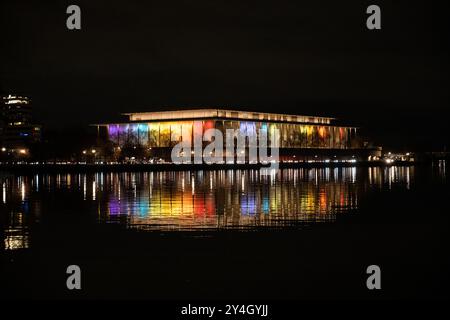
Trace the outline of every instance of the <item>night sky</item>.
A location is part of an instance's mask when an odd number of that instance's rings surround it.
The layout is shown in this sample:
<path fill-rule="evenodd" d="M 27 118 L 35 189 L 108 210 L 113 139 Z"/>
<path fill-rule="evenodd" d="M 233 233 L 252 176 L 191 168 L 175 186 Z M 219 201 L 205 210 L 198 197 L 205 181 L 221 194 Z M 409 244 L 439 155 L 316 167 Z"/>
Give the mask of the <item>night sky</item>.
<path fill-rule="evenodd" d="M 22 93 L 32 97 L 36 118 L 48 132 L 62 132 L 66 130 L 86 130 L 88 124 L 118 120 L 121 112 L 221 106 L 238 109 L 335 116 L 350 124 L 364 127 L 363 134 L 371 135 L 373 142 L 390 147 L 441 150 L 448 144 L 449 72 L 449 11 L 440 2 L 426 1 L 229 1 L 198 0 L 192 1 L 32 1 L 2 0 L 0 6 L 0 25 L 2 44 L 0 52 L 0 85 L 3 93 Z M 82 31 L 69 31 L 66 27 L 66 7 L 71 4 L 80 5 L 82 14 Z M 366 7 L 377 3 L 382 9 L 382 30 L 369 31 L 366 27 Z"/>

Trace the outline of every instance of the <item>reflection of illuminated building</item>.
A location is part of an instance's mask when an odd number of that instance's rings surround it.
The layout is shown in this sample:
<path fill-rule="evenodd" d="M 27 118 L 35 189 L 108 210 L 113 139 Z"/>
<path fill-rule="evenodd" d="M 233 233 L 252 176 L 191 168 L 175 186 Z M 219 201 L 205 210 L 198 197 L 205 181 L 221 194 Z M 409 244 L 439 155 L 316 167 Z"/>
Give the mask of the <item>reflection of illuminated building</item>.
<path fill-rule="evenodd" d="M 4 231 L 4 249 L 9 250 L 24 249 L 29 247 L 29 237 L 27 228 L 24 224 L 24 218 L 22 213 L 12 213 L 10 216 L 9 226 Z"/>
<path fill-rule="evenodd" d="M 4 247 L 6 250 L 10 250 L 25 249 L 29 247 L 29 238 L 28 233 L 26 230 L 20 229 L 6 229 L 5 232 Z"/>
<path fill-rule="evenodd" d="M 363 147 L 357 135 L 357 127 L 339 126 L 333 124 L 334 118 L 252 112 L 247 112 L 217 109 L 196 110 L 132 113 L 126 114 L 129 118 L 126 123 L 105 124 L 97 125 L 98 131 L 109 143 L 112 150 L 117 151 L 131 150 L 130 155 L 134 151 L 136 156 L 161 157 L 167 160 L 170 159 L 171 148 L 181 141 L 185 142 L 189 145 L 193 145 L 193 141 L 201 141 L 206 130 L 214 128 L 220 130 L 225 137 L 227 129 L 231 129 L 244 135 L 258 138 L 260 134 L 267 134 L 270 144 L 271 133 L 278 129 L 280 136 L 280 155 L 282 159 L 291 159 L 302 160 L 327 157 L 352 157 L 363 156 L 366 160 L 369 154 L 379 153 Z M 208 141 L 202 143 L 206 145 Z"/>
<path fill-rule="evenodd" d="M 0 219 L 5 223 L 1 234 L 3 238 L 2 240 L 4 249 L 9 250 L 25 249 L 29 247 L 30 238 L 29 227 L 31 220 L 40 216 L 40 203 L 38 202 L 30 204 L 29 199 L 28 199 L 31 189 L 30 181 L 28 177 L 18 177 L 15 179 L 8 177 L 1 179 L 2 196 L 2 200 L 0 204 Z M 31 217 L 30 212 L 34 212 Z"/>
<path fill-rule="evenodd" d="M 171 229 L 226 228 L 249 228 L 257 226 L 269 227 L 286 226 L 297 223 L 329 221 L 334 221 L 338 213 L 357 208 L 356 186 L 351 183 L 351 170 L 342 171 L 348 182 L 340 182 L 343 176 L 338 177 L 333 173 L 328 174 L 327 169 L 313 169 L 314 173 L 312 177 L 308 175 L 302 170 L 284 170 L 275 183 L 270 182 L 270 177 L 260 176 L 254 171 L 220 171 L 196 172 L 194 176 L 187 172 L 164 172 L 123 174 L 120 178 L 114 177 L 112 181 L 105 181 L 114 185 L 113 192 L 109 194 L 106 207 L 100 210 L 104 215 L 102 219 L 121 223 L 126 219 L 128 225 L 134 228 L 155 229 L 167 228 Z M 243 184 L 235 184 L 236 180 L 243 181 Z"/>
<path fill-rule="evenodd" d="M 55 193 L 69 195 L 76 201 L 83 201 L 83 207 L 100 222 L 121 224 L 131 228 L 155 230 L 180 230 L 201 229 L 270 227 L 268 228 L 289 227 L 304 223 L 333 222 L 341 215 L 357 209 L 365 195 L 370 189 L 409 188 L 415 184 L 415 167 L 394 166 L 382 168 L 347 167 L 341 168 L 311 168 L 283 169 L 272 175 L 261 175 L 260 170 L 220 170 L 161 172 L 137 172 L 81 174 L 39 174 L 32 176 L 0 176 L 2 195 L 0 206 L 0 250 L 27 248 L 32 244 L 32 228 L 35 222 L 42 220 L 48 212 L 41 207 L 41 200 Z M 65 197 L 52 209 L 57 211 L 72 210 Z M 436 174 L 444 178 L 446 174 L 436 167 Z M 50 214 L 46 219 L 54 219 L 57 215 Z"/>

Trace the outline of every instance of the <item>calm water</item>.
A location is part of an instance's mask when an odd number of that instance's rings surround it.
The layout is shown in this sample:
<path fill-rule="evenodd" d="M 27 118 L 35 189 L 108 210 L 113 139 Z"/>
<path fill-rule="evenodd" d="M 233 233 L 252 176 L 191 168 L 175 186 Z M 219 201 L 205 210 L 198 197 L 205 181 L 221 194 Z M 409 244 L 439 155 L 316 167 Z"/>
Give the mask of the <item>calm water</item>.
<path fill-rule="evenodd" d="M 260 175 L 258 170 L 241 171 L 237 170 L 217 171 L 80 174 L 42 174 L 31 176 L 16 176 L 3 173 L 0 177 L 1 199 L 0 209 L 3 238 L 3 249 L 12 250 L 33 246 L 32 235 L 33 226 L 58 220 L 60 216 L 83 217 L 82 223 L 119 224 L 125 227 L 146 230 L 160 230 L 235 229 L 276 228 L 297 227 L 302 224 L 334 222 L 342 215 L 355 216 L 360 205 L 371 193 L 393 189 L 410 190 L 423 180 L 434 183 L 447 183 L 446 162 L 441 162 L 430 167 L 340 168 L 285 169 L 270 176 Z"/>

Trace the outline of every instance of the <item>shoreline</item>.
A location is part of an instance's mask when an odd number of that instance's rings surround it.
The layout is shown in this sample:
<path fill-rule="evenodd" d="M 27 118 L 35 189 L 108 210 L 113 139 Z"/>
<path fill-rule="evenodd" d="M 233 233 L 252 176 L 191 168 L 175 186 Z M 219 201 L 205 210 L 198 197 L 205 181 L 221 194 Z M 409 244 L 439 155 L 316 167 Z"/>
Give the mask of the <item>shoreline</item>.
<path fill-rule="evenodd" d="M 210 171 L 219 170 L 251 170 L 255 169 L 268 168 L 267 165 L 257 164 L 178 164 L 167 163 L 163 164 L 0 164 L 0 173 L 23 173 L 27 174 L 40 173 L 81 173 L 104 172 L 139 172 L 152 171 L 156 172 L 173 171 L 197 171 L 206 170 Z M 414 166 L 432 164 L 434 161 L 422 161 L 418 162 L 404 161 L 396 161 L 389 163 L 381 161 L 336 162 L 319 162 L 279 163 L 279 169 L 312 168 L 334 168 L 357 167 L 379 167 L 402 166 Z"/>

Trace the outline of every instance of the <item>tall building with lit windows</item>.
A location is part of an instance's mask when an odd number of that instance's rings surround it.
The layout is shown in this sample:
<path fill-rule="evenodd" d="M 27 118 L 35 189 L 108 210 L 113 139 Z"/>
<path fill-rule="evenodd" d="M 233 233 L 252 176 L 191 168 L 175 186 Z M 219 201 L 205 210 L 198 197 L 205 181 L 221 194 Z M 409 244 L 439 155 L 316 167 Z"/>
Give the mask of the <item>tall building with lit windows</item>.
<path fill-rule="evenodd" d="M 28 153 L 30 145 L 40 141 L 41 137 L 41 126 L 34 124 L 32 120 L 32 114 L 31 99 L 25 96 L 9 94 L 1 97 L 0 104 L 0 142 L 3 153 L 4 152 L 18 153 L 24 155 Z"/>
<path fill-rule="evenodd" d="M 221 109 L 195 109 L 193 110 L 128 113 L 124 115 L 128 117 L 127 121 L 119 123 L 96 124 L 99 135 L 112 149 L 117 157 L 126 149 L 129 156 L 136 152 L 136 157 L 160 157 L 164 159 L 170 159 L 170 153 L 172 148 L 182 140 L 190 144 L 197 138 L 202 138 L 206 130 L 214 128 L 219 130 L 225 135 L 227 129 L 234 129 L 248 136 L 258 136 L 262 130 L 268 132 L 270 146 L 270 132 L 277 128 L 280 135 L 279 145 L 280 159 L 288 161 L 325 160 L 358 158 L 367 160 L 368 157 L 379 153 L 379 149 L 366 147 L 358 136 L 358 127 L 334 125 L 335 118 L 323 117 L 240 111 Z M 202 145 L 210 143 L 207 139 Z"/>

